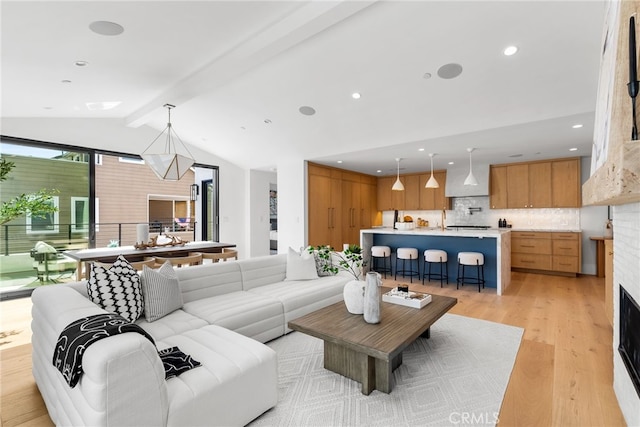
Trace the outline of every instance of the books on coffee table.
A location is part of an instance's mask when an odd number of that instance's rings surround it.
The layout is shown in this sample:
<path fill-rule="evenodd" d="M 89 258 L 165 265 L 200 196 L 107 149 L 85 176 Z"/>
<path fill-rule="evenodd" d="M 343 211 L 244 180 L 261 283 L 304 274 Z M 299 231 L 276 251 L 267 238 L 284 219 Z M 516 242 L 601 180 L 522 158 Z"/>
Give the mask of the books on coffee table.
<path fill-rule="evenodd" d="M 382 301 L 414 308 L 421 308 L 430 303 L 432 298 L 430 294 L 426 294 L 409 291 L 410 292 L 399 291 L 397 287 L 382 295 Z"/>

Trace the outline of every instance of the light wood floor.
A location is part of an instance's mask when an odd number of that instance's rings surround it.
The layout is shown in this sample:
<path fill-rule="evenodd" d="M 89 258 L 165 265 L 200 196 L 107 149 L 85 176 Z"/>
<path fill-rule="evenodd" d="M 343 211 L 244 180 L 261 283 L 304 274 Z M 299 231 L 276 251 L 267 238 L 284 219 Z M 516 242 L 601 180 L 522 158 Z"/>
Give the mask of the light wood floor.
<path fill-rule="evenodd" d="M 625 422 L 618 405 L 612 387 L 612 329 L 605 316 L 604 307 L 604 281 L 591 276 L 571 278 L 513 272 L 512 285 L 502 297 L 498 297 L 489 288 L 480 293 L 469 285 L 458 291 L 452 283 L 441 289 L 436 281 L 424 287 L 414 283 L 411 289 L 457 297 L 459 302 L 450 312 L 521 327 L 526 329 L 499 416 L 499 426 L 624 426 Z M 1 391 L 0 426 L 52 426 L 31 374 L 30 344 L 0 350 L 1 369 L 0 378 Z M 384 285 L 393 286 L 398 282 L 386 280 Z M 12 329 L 20 329 L 12 324 Z"/>

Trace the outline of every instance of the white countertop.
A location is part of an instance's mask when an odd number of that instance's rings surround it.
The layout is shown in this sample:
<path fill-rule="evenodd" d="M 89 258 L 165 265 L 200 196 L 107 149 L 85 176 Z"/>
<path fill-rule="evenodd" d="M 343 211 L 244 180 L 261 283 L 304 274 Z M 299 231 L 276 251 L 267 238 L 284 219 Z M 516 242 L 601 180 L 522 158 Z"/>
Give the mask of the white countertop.
<path fill-rule="evenodd" d="M 461 237 L 498 237 L 512 231 L 511 229 L 503 229 L 495 228 L 487 229 L 449 230 L 447 229 L 443 230 L 435 227 L 421 228 L 417 228 L 409 230 L 399 230 L 388 227 L 377 228 L 361 230 L 361 233 L 380 234 L 411 235 Z"/>

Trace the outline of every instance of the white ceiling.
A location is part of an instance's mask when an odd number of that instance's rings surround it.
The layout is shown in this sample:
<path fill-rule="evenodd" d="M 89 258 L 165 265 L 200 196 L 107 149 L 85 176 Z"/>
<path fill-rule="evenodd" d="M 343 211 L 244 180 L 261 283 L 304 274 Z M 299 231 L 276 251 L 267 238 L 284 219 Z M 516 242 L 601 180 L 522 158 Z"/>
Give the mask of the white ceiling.
<path fill-rule="evenodd" d="M 491 163 L 590 155 L 605 4 L 600 1 L 441 1 L 225 1 L 40 1 L 2 1 L 2 118 L 118 118 L 124 127 L 147 125 L 160 130 L 166 125 L 165 103 L 173 103 L 172 124 L 182 140 L 245 168 L 268 169 L 276 167 L 280 159 L 301 158 L 372 174 L 394 174 L 396 157 L 401 157 L 403 172 L 426 170 L 429 152 L 435 152 L 435 169 L 446 168 L 449 161 L 467 165 L 467 147 L 475 147 L 474 162 Z M 93 21 L 114 21 L 126 29 L 120 36 L 98 36 L 88 28 Z M 463 65 L 463 73 L 455 79 L 441 79 L 437 74 L 438 68 L 451 62 Z M 102 111 L 88 110 L 86 102 L 121 101 L 117 108 Z M 520 52 L 509 58 L 501 53 L 507 45 L 518 45 Z M 304 116 L 297 109 L 311 105 L 318 113 Z M 150 141 L 142 141 L 130 151 L 141 154 Z M 86 67 L 74 66 L 76 60 L 89 61 Z M 350 96 L 356 91 L 363 95 L 358 101 Z"/>

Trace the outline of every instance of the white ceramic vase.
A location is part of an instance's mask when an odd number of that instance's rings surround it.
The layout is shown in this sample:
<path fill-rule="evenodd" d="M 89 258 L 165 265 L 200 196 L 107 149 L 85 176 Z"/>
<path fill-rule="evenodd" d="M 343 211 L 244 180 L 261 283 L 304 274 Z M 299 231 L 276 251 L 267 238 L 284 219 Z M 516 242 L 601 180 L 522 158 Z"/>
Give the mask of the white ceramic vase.
<path fill-rule="evenodd" d="M 345 284 L 343 291 L 343 296 L 346 307 L 349 312 L 353 314 L 364 314 L 364 297 L 366 281 L 352 280 Z"/>

